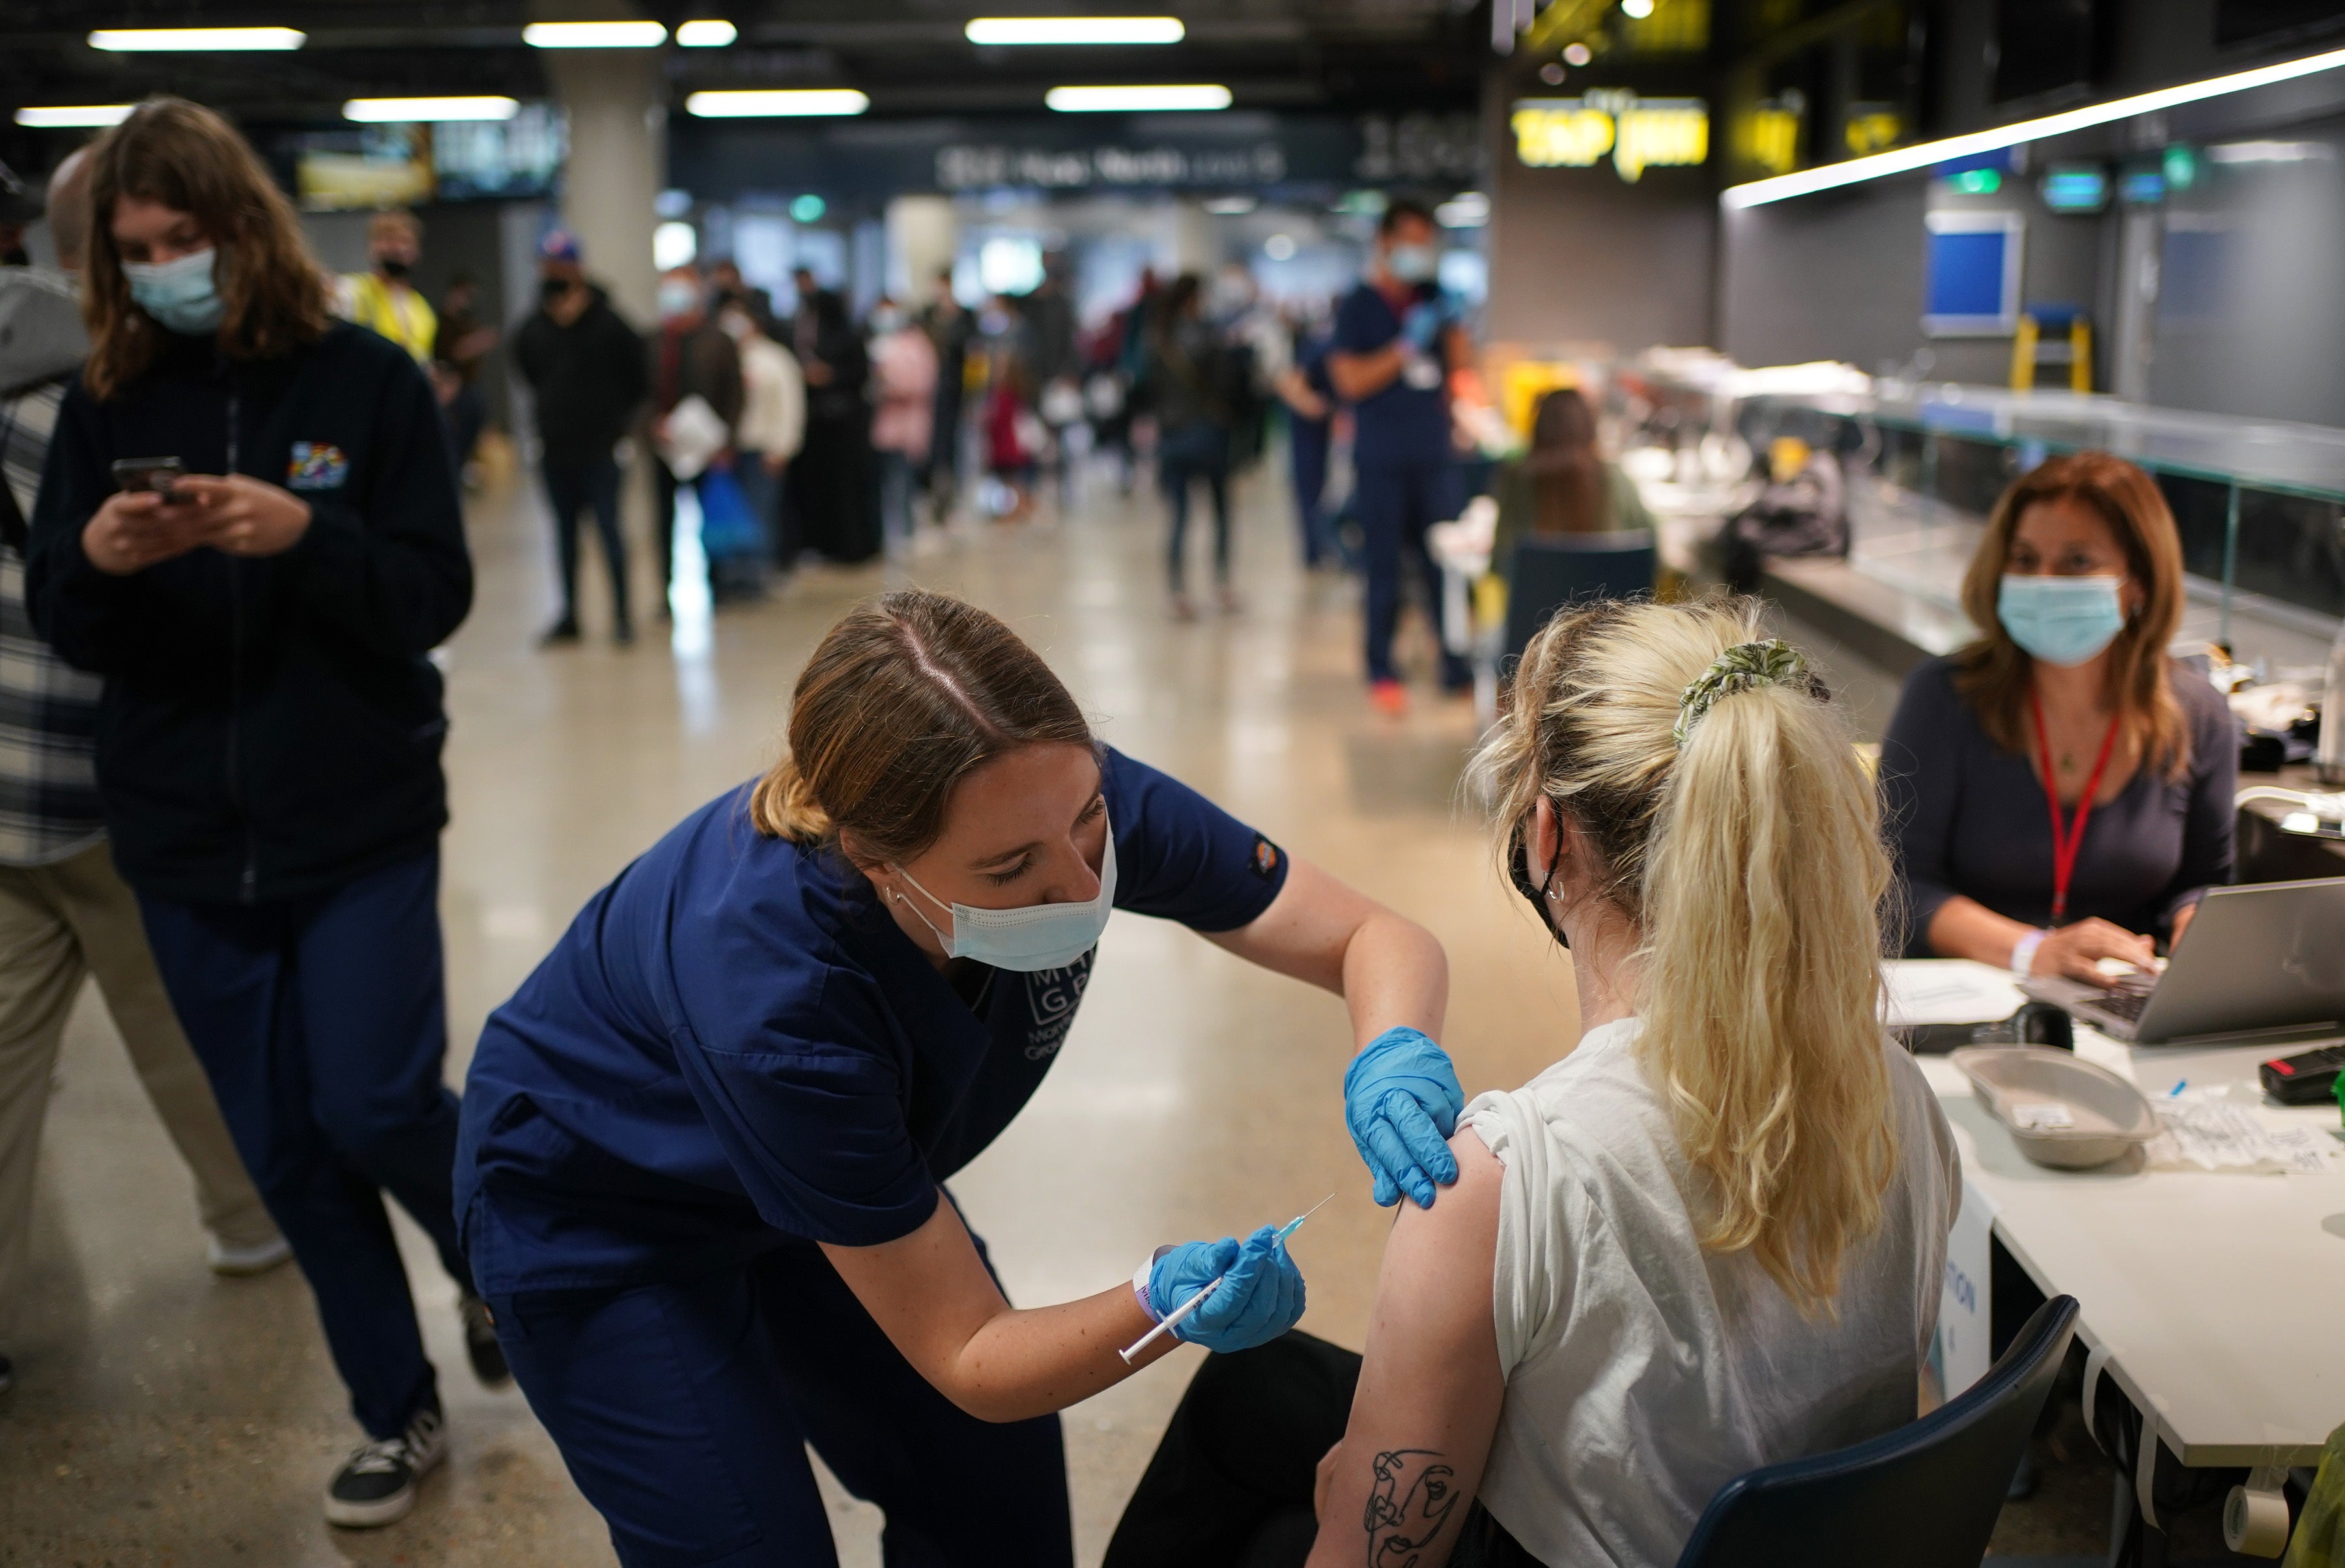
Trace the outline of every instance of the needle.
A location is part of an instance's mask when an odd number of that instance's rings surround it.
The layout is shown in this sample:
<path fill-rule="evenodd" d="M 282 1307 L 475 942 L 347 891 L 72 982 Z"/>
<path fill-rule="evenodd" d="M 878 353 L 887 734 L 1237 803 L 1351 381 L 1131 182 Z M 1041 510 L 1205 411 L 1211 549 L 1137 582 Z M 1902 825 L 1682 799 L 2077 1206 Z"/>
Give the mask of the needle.
<path fill-rule="evenodd" d="M 1224 1276 L 1217 1276 L 1203 1287 L 1187 1301 L 1169 1314 L 1138 1341 L 1118 1352 L 1128 1365 L 1155 1339 L 1169 1332 L 1188 1318 L 1222 1282 Z M 1307 1219 L 1335 1195 L 1332 1193 L 1274 1232 L 1274 1243 L 1282 1242 L 1299 1229 Z"/>

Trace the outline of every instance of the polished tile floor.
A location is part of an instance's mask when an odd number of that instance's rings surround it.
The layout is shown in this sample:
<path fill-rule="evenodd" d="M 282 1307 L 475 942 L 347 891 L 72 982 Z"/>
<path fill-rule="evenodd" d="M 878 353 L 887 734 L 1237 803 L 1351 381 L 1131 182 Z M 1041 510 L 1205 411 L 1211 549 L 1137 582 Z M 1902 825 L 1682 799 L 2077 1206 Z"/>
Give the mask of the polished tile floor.
<path fill-rule="evenodd" d="M 929 539 L 909 566 L 806 573 L 767 602 L 686 625 L 674 646 L 610 647 L 590 563 L 585 645 L 546 654 L 533 646 L 553 606 L 545 520 L 528 486 L 495 486 L 471 507 L 480 596 L 449 652 L 453 821 L 444 842 L 452 1080 L 460 1079 L 482 1020 L 523 978 L 581 901 L 681 816 L 769 762 L 797 668 L 843 608 L 891 583 L 914 582 L 966 595 L 1006 617 L 1054 664 L 1112 742 L 1187 779 L 1285 845 L 1430 925 L 1452 957 L 1449 1044 L 1468 1090 L 1519 1084 L 1568 1048 L 1577 1031 L 1569 972 L 1495 871 L 1483 830 L 1457 785 L 1473 716 L 1428 692 L 1401 721 L 1372 718 L 1359 687 L 1355 587 L 1299 570 L 1288 507 L 1272 473 L 1258 470 L 1238 487 L 1241 612 L 1176 625 L 1163 608 L 1161 504 L 1097 481 L 1067 513 L 1010 527 L 967 520 Z M 238 1283 L 206 1272 L 188 1183 L 136 1087 L 103 1010 L 86 996 L 69 1033 L 45 1145 L 32 1292 L 11 1343 L 19 1382 L 0 1402 L 0 1564 L 608 1563 L 608 1543 L 517 1392 L 484 1393 L 464 1370 L 451 1285 L 402 1218 L 411 1273 L 451 1416 L 452 1456 L 407 1522 L 374 1533 L 333 1532 L 320 1519 L 320 1487 L 355 1435 L 297 1271 Z M 1178 929 L 1124 915 L 1112 925 L 1078 1025 L 1051 1080 L 1012 1129 L 954 1184 L 1016 1300 L 1036 1304 L 1107 1288 L 1157 1242 L 1244 1230 L 1338 1195 L 1294 1244 L 1312 1287 L 1308 1329 L 1357 1346 L 1385 1227 L 1341 1124 L 1338 1086 L 1348 1042 L 1339 1003 L 1243 964 Z M 1065 1416 L 1080 1556 L 1094 1563 L 1198 1353 L 1186 1350 Z M 832 1490 L 843 1563 L 876 1565 L 877 1513 Z"/>

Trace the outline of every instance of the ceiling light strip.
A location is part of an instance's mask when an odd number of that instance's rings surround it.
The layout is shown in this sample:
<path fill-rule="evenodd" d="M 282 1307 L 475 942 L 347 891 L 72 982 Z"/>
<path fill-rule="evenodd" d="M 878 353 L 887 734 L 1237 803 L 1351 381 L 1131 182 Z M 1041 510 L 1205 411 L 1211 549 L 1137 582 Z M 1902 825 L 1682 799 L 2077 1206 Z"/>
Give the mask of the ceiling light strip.
<path fill-rule="evenodd" d="M 304 45 L 306 34 L 289 27 L 263 26 L 259 27 L 229 27 L 99 29 L 86 36 L 89 47 L 108 52 L 249 52 L 299 49 Z"/>
<path fill-rule="evenodd" d="M 687 112 L 697 117 L 827 117 L 862 115 L 870 103 L 866 94 L 852 88 L 826 89 L 716 90 L 694 92 L 685 100 Z"/>
<path fill-rule="evenodd" d="M 1186 85 L 1068 86 L 1051 88 L 1045 95 L 1045 103 L 1053 111 L 1071 113 L 1113 112 L 1212 111 L 1227 108 L 1233 100 L 1229 88 L 1220 85 L 1190 84 Z"/>
<path fill-rule="evenodd" d="M 983 46 L 1071 46 L 1168 45 L 1181 42 L 1186 34 L 1183 23 L 1176 16 L 1093 16 L 980 17 L 969 21 L 964 31 L 969 43 Z"/>
<path fill-rule="evenodd" d="M 534 47 L 552 49 L 580 48 L 653 48 L 666 41 L 666 27 L 655 21 L 534 22 L 523 27 L 523 43 Z"/>
<path fill-rule="evenodd" d="M 342 111 L 345 119 L 363 123 L 444 123 L 461 121 L 501 121 L 513 119 L 520 108 L 517 100 L 508 97 L 475 97 L 360 98 L 345 102 Z"/>
<path fill-rule="evenodd" d="M 23 107 L 15 111 L 14 118 L 16 125 L 36 128 L 97 127 L 116 126 L 129 116 L 135 106 L 127 103 L 109 105 Z"/>
<path fill-rule="evenodd" d="M 2345 48 L 2307 57 L 2134 96 L 2009 125 L 1730 187 L 1721 193 L 1721 203 L 1731 208 L 1746 208 L 1893 175 L 2223 96 L 2345 67 Z"/>

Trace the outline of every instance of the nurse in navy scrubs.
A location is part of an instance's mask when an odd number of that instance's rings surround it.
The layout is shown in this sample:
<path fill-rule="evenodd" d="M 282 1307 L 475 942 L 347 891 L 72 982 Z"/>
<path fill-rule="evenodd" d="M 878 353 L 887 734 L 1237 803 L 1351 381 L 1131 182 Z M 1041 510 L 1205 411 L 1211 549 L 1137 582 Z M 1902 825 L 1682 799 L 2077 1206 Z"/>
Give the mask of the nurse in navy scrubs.
<path fill-rule="evenodd" d="M 1345 995 L 1362 1050 L 1346 1074 L 1347 1115 L 1383 1200 L 1429 1201 L 1457 1170 L 1442 1144 L 1463 1099 L 1432 1034 L 1446 1005 L 1447 960 L 1429 933 L 1286 853 L 1178 782 L 1101 745 L 1049 667 L 994 616 L 945 596 L 905 591 L 850 612 L 823 640 L 797 685 L 784 762 L 693 814 L 593 899 L 538 971 L 485 1027 L 464 1095 L 456 1196 L 467 1253 L 517 1379 L 628 1564 L 827 1565 L 836 1559 L 804 1445 L 886 1514 L 889 1564 L 1071 1564 L 1071 1532 L 1058 1410 L 1130 1375 L 1118 1352 L 1217 1275 L 1228 1278 L 1174 1333 L 1219 1351 L 1266 1342 L 1303 1314 L 1303 1278 L 1270 1233 L 1159 1248 L 1127 1283 L 1061 1306 L 1013 1310 L 942 1183 L 987 1146 L 1033 1094 L 1063 1044 L 1111 908 L 1179 921 L 1235 954 Z"/>

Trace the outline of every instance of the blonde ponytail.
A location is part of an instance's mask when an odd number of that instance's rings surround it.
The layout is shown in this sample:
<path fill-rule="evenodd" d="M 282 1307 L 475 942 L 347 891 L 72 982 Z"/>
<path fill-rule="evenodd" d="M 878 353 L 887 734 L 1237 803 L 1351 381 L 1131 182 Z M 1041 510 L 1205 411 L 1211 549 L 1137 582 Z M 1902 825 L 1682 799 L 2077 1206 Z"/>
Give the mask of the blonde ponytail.
<path fill-rule="evenodd" d="M 1609 604 L 1557 618 L 1535 638 L 1516 677 L 1514 711 L 1477 763 L 1509 833 L 1544 795 L 1585 831 L 1605 861 L 1599 890 L 1639 924 L 1640 1053 L 1703 1191 L 1692 1196 L 1706 1250 L 1750 1253 L 1803 1309 L 1830 1309 L 1845 1249 L 1876 1227 L 1896 1157 L 1881 1024 L 1878 908 L 1890 881 L 1873 790 L 1835 714 L 1816 697 L 1792 650 L 1744 651 L 1765 636 L 1751 602 L 1711 600 L 1681 605 Z"/>

